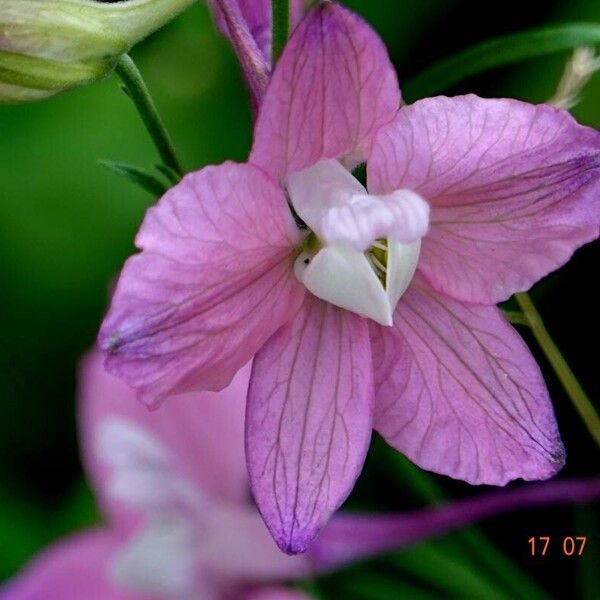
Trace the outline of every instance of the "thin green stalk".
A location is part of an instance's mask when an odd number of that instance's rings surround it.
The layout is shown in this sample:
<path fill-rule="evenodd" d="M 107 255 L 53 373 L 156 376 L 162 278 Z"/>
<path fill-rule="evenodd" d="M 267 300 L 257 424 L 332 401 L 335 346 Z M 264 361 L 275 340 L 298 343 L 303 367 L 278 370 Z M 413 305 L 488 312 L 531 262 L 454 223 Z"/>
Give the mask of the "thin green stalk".
<path fill-rule="evenodd" d="M 272 62 L 274 66 L 281 55 L 287 41 L 289 34 L 290 23 L 289 4 L 289 0 L 272 0 Z"/>
<path fill-rule="evenodd" d="M 540 347 L 548 360 L 572 403 L 582 419 L 586 427 L 598 446 L 600 446 L 600 418 L 596 410 L 560 351 L 545 327 L 544 323 L 531 298 L 527 293 L 520 293 L 515 295 L 516 300 L 527 319 L 527 323 Z"/>
<path fill-rule="evenodd" d="M 173 144 L 164 124 L 162 121 L 141 74 L 134 62 L 126 53 L 119 59 L 115 69 L 138 112 L 164 164 L 179 175 L 183 175 L 183 169 L 176 155 Z"/>

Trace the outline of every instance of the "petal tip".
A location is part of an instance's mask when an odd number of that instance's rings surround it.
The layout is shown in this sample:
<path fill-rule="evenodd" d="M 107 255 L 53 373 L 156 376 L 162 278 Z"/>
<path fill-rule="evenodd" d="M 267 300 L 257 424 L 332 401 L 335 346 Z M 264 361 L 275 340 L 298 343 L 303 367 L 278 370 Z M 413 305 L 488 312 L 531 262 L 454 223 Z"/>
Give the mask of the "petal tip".
<path fill-rule="evenodd" d="M 550 458 L 548 462 L 547 475 L 542 478 L 547 479 L 551 478 L 554 476 L 565 466 L 566 462 L 566 450 L 560 438 L 558 438 L 556 444 L 555 450 L 551 453 Z"/>
<path fill-rule="evenodd" d="M 279 548 L 286 554 L 292 556 L 304 553 L 306 552 L 318 534 L 318 529 L 317 531 L 310 529 L 311 530 L 295 531 L 287 535 L 280 535 L 275 538 L 275 540 Z"/>

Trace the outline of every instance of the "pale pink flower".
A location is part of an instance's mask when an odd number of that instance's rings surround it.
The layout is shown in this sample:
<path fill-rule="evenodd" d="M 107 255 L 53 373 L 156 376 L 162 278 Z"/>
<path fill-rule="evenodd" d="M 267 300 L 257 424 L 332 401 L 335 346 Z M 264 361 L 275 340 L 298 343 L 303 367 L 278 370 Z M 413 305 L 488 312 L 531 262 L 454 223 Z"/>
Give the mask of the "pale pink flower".
<path fill-rule="evenodd" d="M 134 394 L 124 383 L 104 372 L 99 355 L 91 354 L 83 364 L 79 411 L 84 463 L 107 524 L 75 535 L 45 550 L 0 591 L 0 600 L 308 600 L 304 595 L 282 586 L 283 580 L 310 576 L 392 548 L 400 548 L 429 536 L 441 534 L 467 523 L 504 511 L 526 507 L 569 502 L 590 502 L 600 497 L 600 480 L 560 482 L 489 494 L 435 508 L 385 515 L 344 515 L 334 518 L 306 556 L 287 557 L 276 548 L 255 508 L 250 505 L 242 441 L 243 411 L 250 369 L 243 369 L 228 388 L 218 393 L 202 392 L 179 396 L 165 409 L 151 414 L 135 401 Z"/>
<path fill-rule="evenodd" d="M 107 525 L 74 536 L 45 551 L 1 597 L 10 600 L 110 600 L 114 599 L 189 600 L 250 599 L 261 584 L 300 576 L 310 572 L 307 558 L 284 556 L 275 546 L 256 510 L 248 502 L 247 476 L 243 455 L 243 416 L 249 369 L 243 369 L 228 388 L 218 393 L 206 392 L 179 396 L 166 411 L 151 413 L 138 403 L 128 385 L 104 372 L 100 355 L 94 353 L 85 360 L 82 370 L 79 413 L 83 461 Z"/>
<path fill-rule="evenodd" d="M 99 339 L 110 371 L 128 382 L 148 406 L 156 406 L 168 395 L 190 390 L 223 389 L 241 367 L 254 357 L 246 417 L 246 453 L 253 494 L 276 542 L 287 552 L 304 551 L 326 521 L 351 491 L 368 449 L 372 426 L 394 447 L 424 468 L 471 482 L 501 485 L 515 478 L 530 480 L 552 477 L 564 464 L 564 452 L 544 380 L 525 344 L 495 306 L 565 263 L 576 248 L 598 236 L 600 161 L 600 134 L 577 124 L 565 110 L 506 99 L 488 100 L 474 96 L 430 98 L 402 108 L 397 80 L 385 48 L 374 32 L 357 16 L 332 2 L 319 4 L 297 28 L 278 63 L 261 106 L 249 162 L 209 167 L 189 175 L 148 212 L 135 242 L 142 252 L 127 261 Z M 346 170 L 366 160 L 368 191 Z"/>

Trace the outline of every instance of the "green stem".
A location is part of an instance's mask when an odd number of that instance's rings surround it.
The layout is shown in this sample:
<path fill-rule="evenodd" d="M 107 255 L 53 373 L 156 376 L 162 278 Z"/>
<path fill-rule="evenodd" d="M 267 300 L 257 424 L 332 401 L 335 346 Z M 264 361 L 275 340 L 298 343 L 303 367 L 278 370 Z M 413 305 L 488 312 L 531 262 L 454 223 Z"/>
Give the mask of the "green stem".
<path fill-rule="evenodd" d="M 279 58 L 288 39 L 290 23 L 289 8 L 289 0 L 272 0 L 272 64 L 274 66 Z"/>
<path fill-rule="evenodd" d="M 151 97 L 143 78 L 133 60 L 127 54 L 120 56 L 115 69 L 138 112 L 164 164 L 179 175 L 183 175 L 183 169 L 176 155 L 171 139 Z"/>
<path fill-rule="evenodd" d="M 515 295 L 516 300 L 527 319 L 528 324 L 536 340 L 552 367 L 567 394 L 583 421 L 590 434 L 600 447 L 600 418 L 596 410 L 544 325 L 543 321 L 530 296 L 524 292 Z"/>
<path fill-rule="evenodd" d="M 524 325 L 528 325 L 529 323 L 526 316 L 520 311 L 512 310 L 502 309 L 504 316 L 513 324 Z"/>

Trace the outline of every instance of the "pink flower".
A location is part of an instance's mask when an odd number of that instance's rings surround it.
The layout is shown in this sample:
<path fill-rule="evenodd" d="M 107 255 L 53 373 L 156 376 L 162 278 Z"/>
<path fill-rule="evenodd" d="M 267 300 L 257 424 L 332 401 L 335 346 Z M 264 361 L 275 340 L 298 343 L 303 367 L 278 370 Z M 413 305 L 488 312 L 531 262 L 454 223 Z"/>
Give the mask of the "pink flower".
<path fill-rule="evenodd" d="M 261 108 L 249 162 L 209 167 L 189 175 L 148 212 L 135 243 L 143 251 L 127 261 L 99 339 L 110 371 L 132 385 L 146 404 L 155 407 L 168 395 L 190 390 L 223 389 L 241 367 L 254 357 L 246 415 L 246 455 L 255 500 L 276 542 L 287 552 L 302 552 L 351 491 L 368 449 L 372 426 L 393 446 L 422 467 L 471 482 L 501 485 L 515 478 L 530 480 L 552 477 L 564 464 L 564 452 L 543 377 L 526 346 L 495 306 L 565 263 L 576 248 L 598 236 L 600 157 L 600 134 L 579 125 L 563 110 L 511 100 L 486 100 L 475 96 L 430 98 L 401 108 L 397 79 L 380 39 L 359 17 L 332 2 L 318 5 L 297 28 L 275 70 Z M 367 160 L 368 191 L 345 169 Z"/>
<path fill-rule="evenodd" d="M 245 600 L 307 600 L 303 595 L 283 587 L 274 587 L 267 583 L 316 574 L 386 550 L 397 548 L 500 512 L 528 506 L 576 502 L 590 502 L 600 498 L 600 480 L 560 482 L 489 494 L 439 507 L 392 515 L 345 515 L 334 518 L 307 555 L 292 557 L 282 555 L 273 543 L 257 511 L 248 502 L 246 469 L 242 444 L 243 410 L 250 369 L 243 369 L 228 388 L 218 393 L 205 392 L 183 395 L 174 399 L 168 408 L 151 414 L 135 401 L 133 392 L 122 382 L 104 373 L 99 355 L 93 354 L 84 361 L 79 408 L 83 461 L 106 519 L 106 526 L 77 534 L 52 546 L 31 562 L 16 579 L 0 590 L 0 600 Z"/>
<path fill-rule="evenodd" d="M 92 354 L 84 361 L 80 392 L 80 419 L 83 462 L 106 520 L 107 526 L 73 536 L 46 551 L 0 596 L 9 600 L 66 600 L 207 599 L 246 598 L 251 600 L 262 583 L 298 577 L 309 572 L 308 558 L 283 556 L 273 543 L 257 511 L 248 504 L 247 478 L 243 450 L 243 412 L 250 369 L 243 369 L 228 388 L 218 393 L 206 392 L 179 396 L 167 410 L 152 414 L 137 402 L 128 386 L 104 371 L 99 354 Z M 290 592 L 290 599 L 303 598 Z"/>

